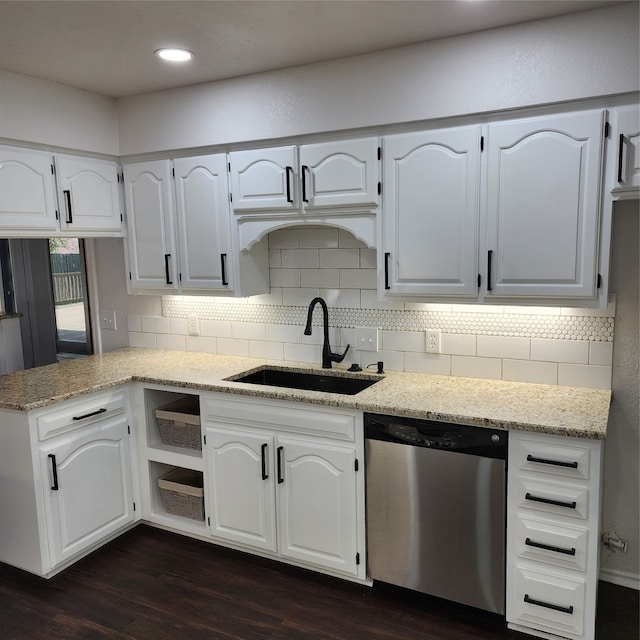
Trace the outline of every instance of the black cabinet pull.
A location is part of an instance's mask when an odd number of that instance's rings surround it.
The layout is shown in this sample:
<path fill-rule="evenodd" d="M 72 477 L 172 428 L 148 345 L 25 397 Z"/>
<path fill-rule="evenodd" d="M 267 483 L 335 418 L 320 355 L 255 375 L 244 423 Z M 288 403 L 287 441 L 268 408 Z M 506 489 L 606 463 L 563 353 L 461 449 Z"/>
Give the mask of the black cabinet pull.
<path fill-rule="evenodd" d="M 573 606 L 566 607 L 559 605 L 554 604 L 541 601 L 532 598 L 526 593 L 524 597 L 524 602 L 530 604 L 569 614 L 573 614 L 574 608 Z"/>
<path fill-rule="evenodd" d="M 385 289 L 388 290 L 390 289 L 389 278 L 389 263 L 390 253 L 385 253 L 384 258 L 384 263 L 385 285 Z"/>
<path fill-rule="evenodd" d="M 62 190 L 65 197 L 66 205 L 66 212 L 67 214 L 66 223 L 70 224 L 73 222 L 72 215 L 72 210 L 71 195 L 70 190 Z"/>
<path fill-rule="evenodd" d="M 222 252 L 221 257 L 221 274 L 222 284 L 223 286 L 227 286 L 229 284 L 227 280 L 226 273 L 226 262 L 227 254 Z"/>
<path fill-rule="evenodd" d="M 57 470 L 56 458 L 54 454 L 48 454 L 48 456 L 51 461 L 52 470 L 53 484 L 50 489 L 55 491 L 59 490 Z"/>
<path fill-rule="evenodd" d="M 105 408 L 100 408 L 100 409 L 80 416 L 76 416 L 72 417 L 72 421 L 77 421 L 82 420 L 86 418 L 101 414 L 107 411 L 107 409 Z"/>
<path fill-rule="evenodd" d="M 618 166 L 618 174 L 617 178 L 619 183 L 623 182 L 623 154 L 624 138 L 624 134 L 619 134 L 619 143 Z"/>
<path fill-rule="evenodd" d="M 267 465 L 266 457 L 268 445 L 266 442 L 261 445 L 261 470 L 262 480 L 267 480 L 268 478 L 267 470 L 266 463 Z"/>
<path fill-rule="evenodd" d="M 289 166 L 286 166 L 286 199 L 288 203 L 293 203 L 293 199 L 291 189 L 292 180 L 293 172 L 293 167 Z"/>
<path fill-rule="evenodd" d="M 492 257 L 493 251 L 489 249 L 487 260 L 487 291 L 492 291 Z"/>
<path fill-rule="evenodd" d="M 534 541 L 529 538 L 526 538 L 525 545 L 564 554 L 574 556 L 576 555 L 576 549 L 572 547 L 573 548 L 568 549 L 545 544 Z"/>
<path fill-rule="evenodd" d="M 282 455 L 283 447 L 281 446 L 277 448 L 277 483 L 280 484 L 284 482 L 284 479 L 282 473 Z"/>
<path fill-rule="evenodd" d="M 309 171 L 309 167 L 303 164 L 302 169 L 302 198 L 303 202 L 309 202 L 307 193 L 306 178 Z"/>
<path fill-rule="evenodd" d="M 578 467 L 578 462 L 574 461 L 570 462 L 553 460 L 549 459 L 539 458 L 529 454 L 527 457 L 527 461 L 537 463 L 577 469 Z"/>
<path fill-rule="evenodd" d="M 568 502 L 547 498 L 533 495 L 527 492 L 524 499 L 528 500 L 567 508 L 575 509 L 577 505 L 576 501 Z"/>
<path fill-rule="evenodd" d="M 165 271 L 166 285 L 170 285 L 174 283 L 170 280 L 169 267 L 169 262 L 171 255 L 172 254 L 166 254 L 164 255 L 165 265 Z"/>

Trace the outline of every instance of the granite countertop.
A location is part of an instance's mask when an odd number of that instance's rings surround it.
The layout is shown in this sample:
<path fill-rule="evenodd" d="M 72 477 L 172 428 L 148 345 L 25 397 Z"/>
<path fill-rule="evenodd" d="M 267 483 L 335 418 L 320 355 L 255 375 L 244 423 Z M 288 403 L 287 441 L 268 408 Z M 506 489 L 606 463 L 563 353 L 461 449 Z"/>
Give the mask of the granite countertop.
<path fill-rule="evenodd" d="M 324 405 L 364 411 L 438 420 L 476 426 L 533 431 L 593 439 L 605 439 L 611 395 L 609 390 L 592 389 L 389 371 L 382 376 L 369 372 L 348 375 L 382 379 L 374 385 L 353 396 L 238 383 L 225 379 L 267 364 L 284 369 L 316 369 L 330 376 L 345 369 L 321 370 L 320 365 L 289 363 L 198 353 L 129 348 L 109 353 L 83 358 L 0 376 L 0 409 L 27 411 L 44 407 L 68 399 L 134 381 L 196 390 L 215 391 Z"/>

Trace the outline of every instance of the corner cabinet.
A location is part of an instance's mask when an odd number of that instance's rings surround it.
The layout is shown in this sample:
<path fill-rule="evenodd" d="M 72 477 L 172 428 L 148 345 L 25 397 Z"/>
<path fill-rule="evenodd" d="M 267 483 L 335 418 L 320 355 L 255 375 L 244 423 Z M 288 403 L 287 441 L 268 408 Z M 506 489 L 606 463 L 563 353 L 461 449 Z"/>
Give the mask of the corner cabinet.
<path fill-rule="evenodd" d="M 78 237 L 123 236 L 123 220 L 120 185 L 118 177 L 118 166 L 115 162 L 77 156 L 57 155 L 35 150 L 2 146 L 0 150 L 0 232 L 5 237 L 47 237 L 70 236 Z"/>
<path fill-rule="evenodd" d="M 375 213 L 379 204 L 379 140 L 375 137 L 263 149 L 235 151 L 228 154 L 231 179 L 232 208 L 238 229 L 240 248 L 246 249 L 273 229 L 294 224 L 316 224 L 329 223 L 347 229 L 371 247 L 375 242 Z"/>
<path fill-rule="evenodd" d="M 254 252 L 241 255 L 234 249 L 233 235 L 230 227 L 226 159 L 224 153 L 207 156 L 124 164 L 124 172 L 128 233 L 129 288 L 132 293 L 209 293 L 217 295 L 250 295 L 267 292 L 268 288 L 268 265 L 266 245 L 257 248 Z"/>
<path fill-rule="evenodd" d="M 506 593 L 506 618 L 510 628 L 541 637 L 559 637 L 574 640 L 594 640 L 599 561 L 602 467 L 602 442 L 527 432 L 510 432 L 509 449 Z"/>
<path fill-rule="evenodd" d="M 206 457 L 205 468 L 208 523 L 212 538 L 232 546 L 331 574 L 361 580 L 366 579 L 362 421 L 362 414 L 310 405 L 304 408 L 297 404 L 248 398 L 232 399 L 223 394 L 207 395 L 202 400 Z"/>
<path fill-rule="evenodd" d="M 3 427 L 0 458 L 4 479 L 0 487 L 0 501 L 3 517 L 0 521 L 0 560 L 39 575 L 49 577 L 134 524 L 140 518 L 136 506 L 137 487 L 133 479 L 136 475 L 135 445 L 131 431 L 127 391 L 116 390 L 63 402 L 44 409 L 26 413 L 1 410 Z"/>

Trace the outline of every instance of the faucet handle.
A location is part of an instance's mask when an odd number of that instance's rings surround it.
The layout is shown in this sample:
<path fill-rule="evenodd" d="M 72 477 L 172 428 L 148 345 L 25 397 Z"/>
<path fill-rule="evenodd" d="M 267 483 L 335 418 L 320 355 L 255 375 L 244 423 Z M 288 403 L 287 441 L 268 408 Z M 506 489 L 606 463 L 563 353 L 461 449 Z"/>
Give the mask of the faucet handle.
<path fill-rule="evenodd" d="M 345 350 L 342 354 L 331 353 L 331 360 L 334 362 L 339 363 L 343 361 L 348 351 L 349 351 L 350 345 L 348 344 Z"/>

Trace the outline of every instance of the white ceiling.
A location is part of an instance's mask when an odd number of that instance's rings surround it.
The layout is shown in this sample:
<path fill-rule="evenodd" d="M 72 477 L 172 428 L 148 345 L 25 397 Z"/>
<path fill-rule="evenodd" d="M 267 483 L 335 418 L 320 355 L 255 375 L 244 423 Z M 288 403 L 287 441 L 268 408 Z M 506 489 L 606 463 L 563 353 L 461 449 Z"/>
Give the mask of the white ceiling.
<path fill-rule="evenodd" d="M 193 1 L 185 0 L 66 1 L 0 0 L 0 69 L 47 79 L 112 97 L 117 97 L 239 76 L 253 73 L 345 57 L 433 39 L 616 4 L 618 0 L 318 0 Z M 162 46 L 181 46 L 193 51 L 196 58 L 185 66 L 169 66 L 154 57 L 153 52 Z"/>

